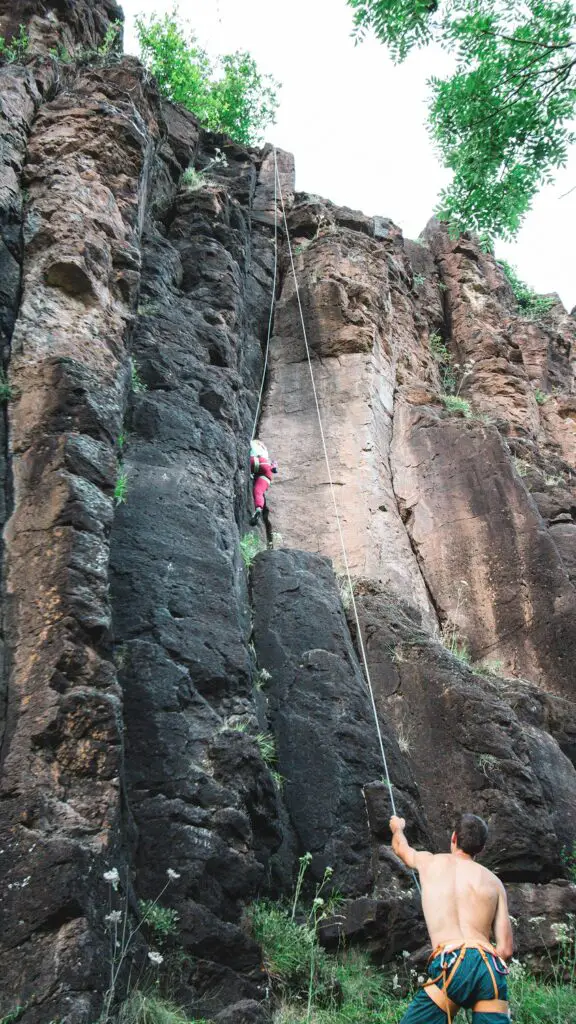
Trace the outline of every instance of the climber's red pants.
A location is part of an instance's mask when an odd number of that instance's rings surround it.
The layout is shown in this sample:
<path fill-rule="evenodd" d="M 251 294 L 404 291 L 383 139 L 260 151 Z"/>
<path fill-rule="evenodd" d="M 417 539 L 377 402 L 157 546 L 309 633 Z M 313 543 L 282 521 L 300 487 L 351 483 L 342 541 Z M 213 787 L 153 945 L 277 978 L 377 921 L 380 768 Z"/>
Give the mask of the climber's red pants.
<path fill-rule="evenodd" d="M 269 487 L 273 476 L 273 471 L 271 463 L 266 459 L 262 458 L 256 459 L 251 456 L 250 461 L 251 472 L 257 472 L 253 482 L 253 495 L 254 505 L 256 509 L 263 509 L 265 506 L 265 493 Z"/>
<path fill-rule="evenodd" d="M 253 499 L 255 508 L 263 509 L 265 505 L 265 493 L 270 486 L 270 480 L 265 476 L 259 476 L 255 478 L 253 486 Z"/>

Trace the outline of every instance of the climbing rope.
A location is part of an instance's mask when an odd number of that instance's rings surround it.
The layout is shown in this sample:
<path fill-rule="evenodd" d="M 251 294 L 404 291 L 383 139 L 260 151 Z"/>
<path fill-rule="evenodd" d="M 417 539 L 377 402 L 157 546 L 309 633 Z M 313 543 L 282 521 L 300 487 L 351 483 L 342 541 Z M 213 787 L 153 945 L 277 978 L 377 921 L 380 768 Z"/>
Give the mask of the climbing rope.
<path fill-rule="evenodd" d="M 297 301 L 315 405 L 324 457 L 338 530 L 344 564 L 357 632 L 359 647 L 372 709 L 381 756 L 393 814 L 397 814 L 389 770 L 374 694 L 371 678 L 354 592 L 347 553 L 335 491 L 316 386 L 300 295 L 282 190 L 277 170 L 276 155 L 274 150 L 277 182 L 277 190 L 279 195 Z"/>
<path fill-rule="evenodd" d="M 364 674 L 367 685 L 381 757 L 393 815 L 397 815 L 396 807 L 383 738 L 377 710 L 369 666 L 360 623 L 348 558 L 336 496 L 318 396 L 296 272 L 282 189 L 277 167 L 276 150 L 274 149 L 276 188 L 280 201 L 285 232 L 299 313 L 319 428 L 324 457 L 339 536 L 342 554 L 357 634 Z M 421 892 L 419 882 L 413 870 L 412 875 L 417 888 Z"/>
<path fill-rule="evenodd" d="M 367 685 L 375 727 L 393 814 L 397 816 L 397 811 L 384 743 L 375 700 L 373 687 L 361 627 L 338 506 L 328 452 L 305 323 L 301 301 L 281 183 L 278 168 L 276 148 L 273 146 L 274 170 L 274 261 L 273 284 L 262 378 L 251 437 L 254 439 L 260 413 L 268 364 L 276 291 L 278 259 L 278 198 L 280 202 L 283 221 L 287 242 L 299 313 L 323 451 L 347 580 L 353 611 L 364 674 Z M 420 887 L 416 874 L 412 871 L 413 878 L 419 891 Z"/>
<path fill-rule="evenodd" d="M 278 238 L 277 191 L 279 180 L 277 165 L 276 149 L 273 147 L 274 165 L 274 263 L 273 280 L 271 300 L 268 323 L 267 337 L 263 370 L 257 405 L 251 435 L 251 441 L 254 440 L 260 414 L 267 370 L 276 294 L 278 255 Z"/>

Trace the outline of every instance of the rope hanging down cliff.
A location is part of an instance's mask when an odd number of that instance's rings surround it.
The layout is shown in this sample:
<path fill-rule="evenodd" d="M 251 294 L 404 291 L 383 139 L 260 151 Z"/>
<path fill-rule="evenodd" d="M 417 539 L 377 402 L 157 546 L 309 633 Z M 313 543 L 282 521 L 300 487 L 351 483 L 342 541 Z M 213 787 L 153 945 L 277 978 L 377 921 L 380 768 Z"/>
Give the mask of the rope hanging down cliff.
<path fill-rule="evenodd" d="M 381 756 L 393 814 L 397 814 L 390 775 L 374 694 L 353 586 L 347 553 L 335 491 L 316 386 L 311 356 L 296 273 L 282 189 L 278 171 L 276 151 L 274 148 L 275 193 L 279 197 L 295 289 L 303 336 L 323 451 L 329 483 L 331 496 L 337 524 L 346 576 L 349 590 L 365 679 L 367 684 Z M 274 242 L 277 247 L 277 234 Z M 415 877 L 416 883 L 419 889 L 418 881 Z"/>
<path fill-rule="evenodd" d="M 277 167 L 276 151 L 274 147 L 273 151 L 274 157 L 274 261 L 273 280 L 267 334 L 264 363 L 262 377 L 251 435 L 251 442 L 255 439 L 262 401 L 268 364 L 269 352 L 272 328 L 276 294 L 278 255 L 278 218 L 277 203 L 278 195 L 277 191 L 279 182 Z"/>

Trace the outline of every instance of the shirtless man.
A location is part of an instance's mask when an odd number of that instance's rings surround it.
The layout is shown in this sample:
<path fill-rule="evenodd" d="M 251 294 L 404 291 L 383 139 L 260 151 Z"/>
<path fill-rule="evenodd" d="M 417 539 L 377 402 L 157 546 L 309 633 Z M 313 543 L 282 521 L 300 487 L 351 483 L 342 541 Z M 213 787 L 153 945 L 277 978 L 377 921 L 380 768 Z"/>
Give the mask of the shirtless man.
<path fill-rule="evenodd" d="M 418 871 L 421 883 L 423 912 L 433 948 L 428 968 L 429 979 L 413 1000 L 400 1024 L 445 1024 L 452 1021 L 461 1006 L 471 1010 L 474 1024 L 509 1024 L 505 961 L 513 955 L 513 939 L 504 886 L 492 872 L 474 861 L 485 845 L 489 829 L 482 819 L 472 814 L 462 814 L 451 837 L 450 854 L 433 854 L 411 848 L 404 834 L 405 820 L 394 815 L 390 820 L 393 851 L 408 867 Z M 496 943 L 490 943 L 492 932 Z"/>

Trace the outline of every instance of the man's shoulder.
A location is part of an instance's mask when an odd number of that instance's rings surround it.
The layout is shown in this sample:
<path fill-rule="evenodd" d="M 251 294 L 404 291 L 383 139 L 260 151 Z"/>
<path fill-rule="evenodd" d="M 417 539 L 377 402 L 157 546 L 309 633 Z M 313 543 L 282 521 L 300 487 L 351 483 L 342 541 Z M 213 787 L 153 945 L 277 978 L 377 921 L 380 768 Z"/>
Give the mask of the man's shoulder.
<path fill-rule="evenodd" d="M 450 860 L 450 855 L 445 853 L 436 854 L 428 851 L 420 851 L 417 855 L 419 867 L 424 866 L 430 869 L 433 869 L 437 867 L 445 867 L 446 862 Z"/>
<path fill-rule="evenodd" d="M 483 865 L 477 864 L 476 866 L 480 869 L 484 881 L 496 888 L 500 891 L 504 888 L 503 884 L 497 875 L 489 869 Z"/>

